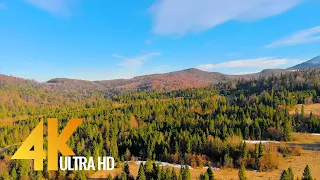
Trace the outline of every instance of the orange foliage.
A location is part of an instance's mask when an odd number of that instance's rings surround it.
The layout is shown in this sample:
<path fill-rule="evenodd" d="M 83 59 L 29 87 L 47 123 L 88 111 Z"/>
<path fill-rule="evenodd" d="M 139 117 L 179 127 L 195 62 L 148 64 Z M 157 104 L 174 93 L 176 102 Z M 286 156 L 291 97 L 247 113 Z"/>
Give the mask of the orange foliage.
<path fill-rule="evenodd" d="M 130 124 L 131 128 L 135 128 L 139 126 L 138 122 L 135 117 L 135 116 L 132 115 L 130 119 Z"/>
<path fill-rule="evenodd" d="M 272 152 L 268 152 L 266 153 L 260 158 L 259 159 L 259 170 L 262 171 L 269 171 L 277 168 L 278 166 L 279 158 L 279 154 L 275 152 L 271 153 Z"/>

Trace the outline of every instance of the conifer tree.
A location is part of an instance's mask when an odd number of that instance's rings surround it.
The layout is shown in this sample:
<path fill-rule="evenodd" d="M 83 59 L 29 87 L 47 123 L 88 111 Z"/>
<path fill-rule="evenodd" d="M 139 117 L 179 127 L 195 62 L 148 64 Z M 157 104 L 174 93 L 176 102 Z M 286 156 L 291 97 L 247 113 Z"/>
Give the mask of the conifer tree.
<path fill-rule="evenodd" d="M 304 171 L 303 175 L 302 180 L 313 180 L 311 173 L 311 171 L 309 165 L 307 165 L 304 170 Z"/>
<path fill-rule="evenodd" d="M 263 146 L 261 140 L 258 147 L 258 158 L 262 157 L 263 155 Z"/>
<path fill-rule="evenodd" d="M 245 166 L 242 164 L 240 169 L 238 173 L 238 176 L 239 180 L 248 180 L 247 175 L 246 177 L 246 173 Z"/>
<path fill-rule="evenodd" d="M 184 167 L 186 168 L 182 168 L 182 173 L 179 175 L 181 176 L 183 180 L 191 180 L 191 178 L 189 166 Z"/>
<path fill-rule="evenodd" d="M 127 180 L 127 176 L 126 172 L 122 171 L 120 179 L 123 180 Z"/>
<path fill-rule="evenodd" d="M 18 175 L 17 174 L 16 169 L 14 166 L 11 172 L 11 177 L 14 179 L 18 179 Z"/>
<path fill-rule="evenodd" d="M 146 180 L 146 177 L 144 167 L 142 163 L 141 162 L 138 173 L 137 180 Z"/>
<path fill-rule="evenodd" d="M 123 171 L 126 175 L 126 178 L 129 178 L 130 176 L 130 170 L 129 165 L 127 162 L 124 164 Z"/>
<path fill-rule="evenodd" d="M 304 105 L 302 105 L 301 110 L 301 117 L 303 120 L 305 112 L 304 109 Z"/>
<path fill-rule="evenodd" d="M 170 180 L 172 176 L 171 172 L 169 168 L 166 168 L 165 173 L 165 180 Z"/>
<path fill-rule="evenodd" d="M 283 170 L 282 174 L 281 175 L 280 180 L 289 180 L 289 175 L 287 171 L 288 170 Z"/>
<path fill-rule="evenodd" d="M 107 178 L 107 180 L 113 180 L 112 176 L 111 175 L 110 173 Z"/>
<path fill-rule="evenodd" d="M 209 180 L 209 176 L 207 172 L 203 174 L 201 174 L 199 179 L 202 180 Z"/>
<path fill-rule="evenodd" d="M 171 176 L 171 180 L 178 180 L 178 177 L 174 168 L 172 168 Z"/>
<path fill-rule="evenodd" d="M 248 152 L 247 147 L 247 143 L 245 141 L 242 143 L 241 150 L 241 154 L 244 159 L 248 158 L 247 157 Z"/>
<path fill-rule="evenodd" d="M 214 180 L 214 174 L 210 166 L 207 170 L 207 173 L 209 177 L 209 180 Z"/>
<path fill-rule="evenodd" d="M 289 174 L 288 178 L 289 176 L 289 180 L 294 180 L 294 175 L 293 170 L 290 166 L 290 168 L 288 168 L 288 176 Z"/>
<path fill-rule="evenodd" d="M 149 159 L 148 158 L 145 165 L 145 169 L 146 173 L 151 173 L 153 168 L 152 163 L 153 162 Z"/>

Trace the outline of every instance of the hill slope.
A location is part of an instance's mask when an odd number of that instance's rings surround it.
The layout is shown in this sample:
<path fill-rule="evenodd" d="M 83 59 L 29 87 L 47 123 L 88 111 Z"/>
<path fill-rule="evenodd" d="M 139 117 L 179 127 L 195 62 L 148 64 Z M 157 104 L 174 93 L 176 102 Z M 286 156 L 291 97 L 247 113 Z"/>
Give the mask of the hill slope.
<path fill-rule="evenodd" d="M 318 57 L 313 58 L 310 60 L 303 63 L 297 65 L 290 68 L 288 69 L 301 69 L 316 68 L 320 68 L 320 56 L 316 56 Z"/>
<path fill-rule="evenodd" d="M 121 79 L 97 81 L 92 81 L 62 78 L 55 78 L 43 83 L 36 82 L 32 80 L 28 80 L 10 76 L 0 75 L 0 86 L 16 85 L 20 85 L 47 89 L 48 90 L 52 90 L 56 92 L 64 92 L 77 91 L 91 93 L 89 92 L 102 91 L 107 92 L 107 94 L 114 92 L 131 91 L 145 91 L 160 90 L 169 91 L 188 88 L 204 87 L 213 84 L 240 79 L 246 79 L 244 80 L 254 79 L 263 76 L 267 77 L 273 75 L 288 72 L 288 70 L 278 69 L 273 69 L 265 70 L 259 73 L 242 75 L 228 75 L 216 72 L 207 72 L 193 68 L 189 69 L 178 71 L 161 74 L 156 74 L 140 76 L 129 79 Z"/>
<path fill-rule="evenodd" d="M 74 87 L 80 87 L 88 89 L 112 90 L 117 91 L 143 91 L 160 90 L 169 91 L 188 88 L 197 87 L 202 87 L 210 85 L 237 79 L 252 79 L 257 78 L 261 76 L 269 76 L 275 74 L 279 74 L 288 70 L 275 69 L 265 70 L 259 73 L 243 75 L 228 75 L 220 73 L 214 72 L 208 72 L 200 70 L 193 68 L 184 70 L 161 74 L 156 74 L 140 76 L 129 79 L 103 80 L 105 81 L 89 81 L 70 79 L 64 79 L 58 78 L 50 80 L 46 83 L 53 84 L 63 85 Z"/>

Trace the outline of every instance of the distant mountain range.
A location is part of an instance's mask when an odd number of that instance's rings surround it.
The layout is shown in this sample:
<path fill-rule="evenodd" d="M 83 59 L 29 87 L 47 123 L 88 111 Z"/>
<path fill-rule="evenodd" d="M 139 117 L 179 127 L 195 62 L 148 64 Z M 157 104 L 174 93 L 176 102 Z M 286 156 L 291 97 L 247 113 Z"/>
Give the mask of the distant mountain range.
<path fill-rule="evenodd" d="M 188 88 L 195 87 L 202 87 L 207 86 L 211 84 L 216 84 L 222 82 L 226 82 L 231 80 L 242 79 L 250 79 L 257 78 L 261 76 L 269 76 L 274 74 L 278 74 L 286 72 L 290 70 L 276 69 L 265 70 L 259 73 L 250 74 L 242 75 L 228 75 L 220 73 L 214 72 L 208 72 L 193 68 L 184 70 L 161 74 L 156 74 L 140 76 L 129 79 L 122 79 L 98 81 L 90 81 L 73 79 L 63 78 L 55 78 L 43 83 L 38 82 L 10 76 L 0 75 L 0 85 L 27 85 L 40 88 L 51 89 L 58 91 L 74 91 L 72 90 L 89 92 L 96 91 L 121 92 L 124 91 L 147 91 L 158 90 L 169 91 Z"/>
<path fill-rule="evenodd" d="M 315 68 L 320 67 L 320 56 L 319 56 L 306 62 L 287 69 L 269 69 L 258 73 L 241 75 L 230 75 L 214 72 L 208 72 L 193 68 L 184 70 L 161 74 L 156 74 L 140 76 L 129 79 L 103 80 L 104 81 L 90 81 L 73 79 L 63 78 L 55 78 L 43 83 L 5 75 L 0 75 L 0 86 L 7 85 L 25 85 L 57 91 L 82 91 L 87 92 L 102 91 L 110 93 L 113 92 L 134 91 L 147 91 L 158 90 L 169 91 L 194 87 L 202 87 L 223 82 L 240 79 L 244 79 L 245 80 L 258 78 L 262 76 L 267 77 L 272 75 L 276 75 L 289 72 L 296 69 Z"/>
<path fill-rule="evenodd" d="M 297 65 L 290 68 L 288 69 L 301 69 L 316 68 L 320 68 L 320 56 L 316 56 L 318 57 L 312 58 L 312 59 Z"/>

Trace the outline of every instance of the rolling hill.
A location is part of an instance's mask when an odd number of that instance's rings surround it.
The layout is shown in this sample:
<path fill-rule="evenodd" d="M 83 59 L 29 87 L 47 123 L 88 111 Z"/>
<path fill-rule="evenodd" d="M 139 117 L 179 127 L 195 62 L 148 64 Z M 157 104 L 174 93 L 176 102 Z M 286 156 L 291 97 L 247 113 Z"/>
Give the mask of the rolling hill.
<path fill-rule="evenodd" d="M 55 78 L 43 83 L 37 82 L 33 80 L 28 80 L 12 76 L 0 75 L 0 85 L 4 86 L 9 85 L 28 85 L 33 87 L 42 88 L 58 91 L 83 91 L 87 92 L 102 91 L 110 93 L 112 92 L 133 91 L 144 91 L 161 90 L 168 91 L 196 87 L 203 87 L 212 84 L 240 79 L 245 79 L 245 80 L 257 78 L 261 76 L 268 76 L 288 72 L 288 70 L 278 69 L 273 69 L 265 70 L 259 73 L 242 75 L 229 75 L 216 72 L 208 72 L 193 68 L 184 70 L 161 74 L 155 74 L 140 76 L 129 79 L 121 79 L 97 81 L 92 81 L 63 78 Z"/>
<path fill-rule="evenodd" d="M 103 80 L 105 81 L 88 81 L 71 79 L 57 78 L 45 82 L 49 84 L 61 85 L 65 85 L 71 87 L 79 87 L 87 89 L 111 90 L 118 91 L 143 91 L 160 90 L 169 91 L 188 88 L 197 87 L 202 87 L 210 85 L 237 79 L 250 79 L 257 78 L 261 76 L 269 76 L 275 74 L 279 74 L 287 71 L 288 70 L 276 69 L 265 70 L 259 73 L 242 75 L 228 75 L 220 73 L 203 71 L 195 68 L 189 69 L 167 73 L 161 74 L 156 74 L 140 76 L 129 79 Z"/>

